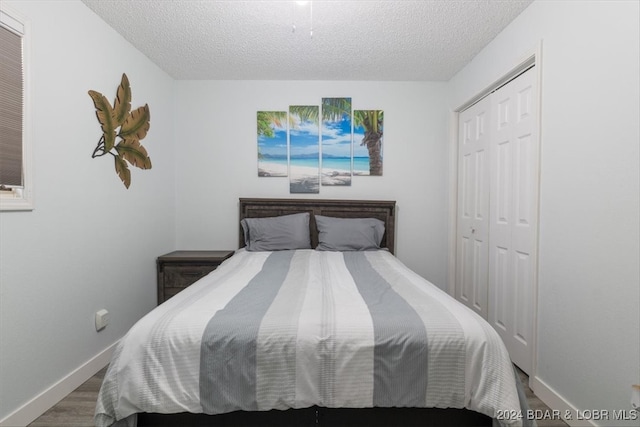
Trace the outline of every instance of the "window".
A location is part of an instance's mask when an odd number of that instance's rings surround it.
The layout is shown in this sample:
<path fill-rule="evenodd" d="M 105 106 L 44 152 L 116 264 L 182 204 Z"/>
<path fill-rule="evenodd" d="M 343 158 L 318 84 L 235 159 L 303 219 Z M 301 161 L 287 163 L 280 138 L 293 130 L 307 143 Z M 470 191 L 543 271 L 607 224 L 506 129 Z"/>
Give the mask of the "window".
<path fill-rule="evenodd" d="M 25 20 L 5 6 L 0 6 L 0 210 L 33 210 L 33 201 L 31 153 L 27 109 L 29 102 L 28 92 L 29 84 L 28 78 L 27 43 L 28 32 Z"/>

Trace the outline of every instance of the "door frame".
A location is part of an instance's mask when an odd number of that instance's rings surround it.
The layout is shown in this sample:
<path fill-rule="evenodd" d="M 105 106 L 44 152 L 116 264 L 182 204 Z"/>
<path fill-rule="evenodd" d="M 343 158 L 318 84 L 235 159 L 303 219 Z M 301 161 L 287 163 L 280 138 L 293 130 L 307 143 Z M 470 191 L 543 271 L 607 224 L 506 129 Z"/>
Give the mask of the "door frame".
<path fill-rule="evenodd" d="M 534 65 L 536 84 L 536 121 L 539 163 L 538 176 L 538 199 L 536 204 L 538 212 L 538 224 L 535 238 L 536 260 L 534 271 L 532 295 L 533 295 L 532 342 L 531 350 L 533 354 L 531 371 L 529 375 L 530 381 L 534 378 L 537 371 L 537 359 L 538 293 L 540 214 L 540 189 L 542 141 L 541 132 L 542 68 L 542 41 L 539 41 L 536 46 L 532 49 L 518 62 L 497 79 L 482 90 L 454 109 L 449 111 L 449 190 L 448 256 L 447 277 L 448 293 L 455 298 L 457 238 L 458 190 L 458 158 L 459 116 L 461 112 L 506 84 Z"/>

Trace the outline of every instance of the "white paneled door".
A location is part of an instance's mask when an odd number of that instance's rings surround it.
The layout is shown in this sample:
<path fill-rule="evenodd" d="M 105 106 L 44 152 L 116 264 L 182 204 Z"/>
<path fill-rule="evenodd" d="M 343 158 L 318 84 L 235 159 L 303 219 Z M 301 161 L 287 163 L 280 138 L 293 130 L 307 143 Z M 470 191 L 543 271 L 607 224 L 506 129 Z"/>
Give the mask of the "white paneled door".
<path fill-rule="evenodd" d="M 486 98 L 459 114 L 458 200 L 456 284 L 456 298 L 486 319 L 488 315 L 487 309 L 488 295 L 488 253 L 490 172 L 489 165 L 489 138 L 491 106 L 489 99 Z"/>
<path fill-rule="evenodd" d="M 459 194 L 456 294 L 458 299 L 483 315 L 502 337 L 514 363 L 527 373 L 531 371 L 533 357 L 534 293 L 536 279 L 539 170 L 539 146 L 537 132 L 535 71 L 530 69 L 467 110 L 460 113 L 459 166 Z M 480 103 L 480 108 L 490 119 L 483 131 L 487 141 L 483 152 L 486 159 L 483 163 L 489 174 L 472 180 L 466 175 L 465 122 Z M 487 265 L 474 265 L 475 259 L 466 254 L 469 238 L 468 227 L 478 232 L 474 224 L 468 225 L 465 195 L 470 191 L 487 199 L 488 214 L 482 213 L 482 218 L 486 217 L 483 253 L 477 260 Z M 469 304 L 467 294 L 479 301 L 485 298 L 485 306 L 482 311 Z M 466 280 L 469 271 L 486 274 L 486 278 L 476 278 L 468 284 Z M 474 295 L 485 292 L 484 297 Z"/>
<path fill-rule="evenodd" d="M 515 364 L 527 373 L 531 370 L 533 329 L 533 291 L 536 278 L 537 230 L 539 157 L 535 97 L 535 72 L 531 69 L 490 95 L 492 99 L 491 151 L 490 210 L 489 232 L 490 236 L 489 263 L 489 321 L 502 337 Z"/>

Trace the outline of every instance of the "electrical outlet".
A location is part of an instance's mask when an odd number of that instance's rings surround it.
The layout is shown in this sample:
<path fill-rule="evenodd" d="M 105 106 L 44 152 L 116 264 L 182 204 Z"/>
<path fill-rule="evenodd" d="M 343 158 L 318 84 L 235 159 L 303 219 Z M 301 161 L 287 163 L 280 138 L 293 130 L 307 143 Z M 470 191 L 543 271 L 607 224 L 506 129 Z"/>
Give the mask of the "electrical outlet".
<path fill-rule="evenodd" d="M 95 323 L 96 331 L 99 331 L 98 332 L 102 330 L 108 325 L 109 321 L 109 312 L 105 309 L 101 309 L 95 313 Z"/>

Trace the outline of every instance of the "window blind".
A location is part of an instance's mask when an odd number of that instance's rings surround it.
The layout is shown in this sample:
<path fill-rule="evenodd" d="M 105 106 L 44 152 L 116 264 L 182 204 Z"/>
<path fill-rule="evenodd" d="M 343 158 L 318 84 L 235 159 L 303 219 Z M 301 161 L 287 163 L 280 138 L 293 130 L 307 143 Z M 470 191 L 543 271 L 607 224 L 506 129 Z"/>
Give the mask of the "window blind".
<path fill-rule="evenodd" d="M 23 149 L 22 145 L 23 139 L 22 131 L 23 127 L 23 87 L 22 40 L 21 36 L 0 25 L 0 185 L 11 186 L 23 186 L 23 173 L 22 169 L 23 163 Z"/>

